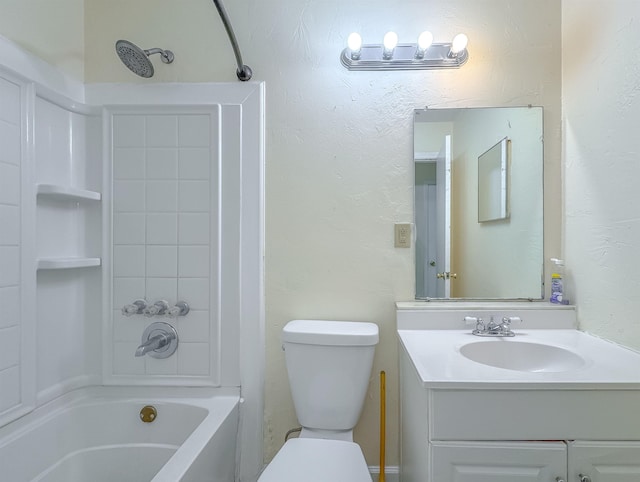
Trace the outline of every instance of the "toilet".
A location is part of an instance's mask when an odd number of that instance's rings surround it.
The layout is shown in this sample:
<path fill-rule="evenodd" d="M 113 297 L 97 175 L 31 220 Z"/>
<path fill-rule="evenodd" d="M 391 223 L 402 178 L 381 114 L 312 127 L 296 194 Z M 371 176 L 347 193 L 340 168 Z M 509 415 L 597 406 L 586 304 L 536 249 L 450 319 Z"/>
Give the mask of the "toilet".
<path fill-rule="evenodd" d="M 259 482 L 372 482 L 361 448 L 353 440 L 353 430 L 361 414 L 371 373 L 375 346 L 378 342 L 378 328 L 376 324 L 364 322 L 309 320 L 292 320 L 283 328 L 282 339 L 291 391 L 297 416 L 302 428 L 300 437 L 287 441 L 258 479 Z"/>

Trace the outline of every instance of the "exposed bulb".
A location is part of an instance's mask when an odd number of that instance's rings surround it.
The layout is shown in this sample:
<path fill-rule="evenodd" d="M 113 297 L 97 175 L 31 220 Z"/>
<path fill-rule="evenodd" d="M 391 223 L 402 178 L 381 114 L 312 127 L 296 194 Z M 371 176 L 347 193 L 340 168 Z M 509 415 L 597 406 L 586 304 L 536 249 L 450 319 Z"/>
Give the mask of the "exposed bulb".
<path fill-rule="evenodd" d="M 383 59 L 390 60 L 393 56 L 393 52 L 398 42 L 398 35 L 394 32 L 391 31 L 386 33 L 383 39 Z"/>
<path fill-rule="evenodd" d="M 390 31 L 385 34 L 385 35 L 383 39 L 383 44 L 386 50 L 392 50 L 397 46 L 398 42 L 398 35 L 394 32 Z"/>
<path fill-rule="evenodd" d="M 419 35 L 418 40 L 418 45 L 420 49 L 424 51 L 425 50 L 431 46 L 433 42 L 433 34 L 428 31 L 424 31 Z"/>
<path fill-rule="evenodd" d="M 419 35 L 418 40 L 418 46 L 415 53 L 415 59 L 423 59 L 425 54 L 426 49 L 430 47 L 433 41 L 433 34 L 428 31 L 424 31 Z"/>
<path fill-rule="evenodd" d="M 361 48 L 362 44 L 362 40 L 361 35 L 356 32 L 352 32 L 348 37 L 347 42 L 348 48 L 352 51 L 359 51 Z"/>
<path fill-rule="evenodd" d="M 347 42 L 348 48 L 350 52 L 350 56 L 352 60 L 359 60 L 361 55 L 362 39 L 358 33 L 354 32 L 348 36 Z"/>
<path fill-rule="evenodd" d="M 454 37 L 451 48 L 451 54 L 456 57 L 458 54 L 466 49 L 468 42 L 468 37 L 464 34 L 460 33 Z"/>

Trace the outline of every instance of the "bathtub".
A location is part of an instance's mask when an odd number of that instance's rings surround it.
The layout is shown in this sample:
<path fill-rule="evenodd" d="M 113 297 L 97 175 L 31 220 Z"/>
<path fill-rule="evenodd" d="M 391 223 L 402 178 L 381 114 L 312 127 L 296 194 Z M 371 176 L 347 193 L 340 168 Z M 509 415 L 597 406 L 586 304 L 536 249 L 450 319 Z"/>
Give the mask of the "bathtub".
<path fill-rule="evenodd" d="M 236 443 L 239 398 L 236 391 L 204 388 L 152 387 L 91 387 L 73 391 L 41 407 L 0 429 L 0 480 L 6 482 L 233 482 L 235 477 Z M 140 420 L 140 409 L 146 405 L 153 405 L 157 410 L 157 416 L 153 422 L 145 423 Z"/>

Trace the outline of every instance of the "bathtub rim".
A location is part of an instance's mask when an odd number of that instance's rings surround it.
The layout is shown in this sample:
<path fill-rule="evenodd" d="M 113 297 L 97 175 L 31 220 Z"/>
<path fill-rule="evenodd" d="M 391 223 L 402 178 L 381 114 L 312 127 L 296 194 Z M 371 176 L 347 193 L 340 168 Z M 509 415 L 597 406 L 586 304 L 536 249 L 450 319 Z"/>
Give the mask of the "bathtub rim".
<path fill-rule="evenodd" d="M 25 435 L 63 413 L 76 407 L 104 403 L 121 403 L 150 404 L 163 402 L 202 408 L 207 411 L 206 415 L 178 448 L 168 463 L 163 466 L 152 480 L 154 482 L 177 480 L 184 475 L 222 424 L 230 417 L 235 416 L 235 424 L 238 425 L 239 411 L 241 401 L 239 388 L 219 387 L 162 387 L 108 386 L 92 386 L 73 390 L 54 399 L 0 428 L 0 450 Z M 236 468 L 239 461 L 236 453 Z M 238 440 L 233 440 L 234 446 Z"/>

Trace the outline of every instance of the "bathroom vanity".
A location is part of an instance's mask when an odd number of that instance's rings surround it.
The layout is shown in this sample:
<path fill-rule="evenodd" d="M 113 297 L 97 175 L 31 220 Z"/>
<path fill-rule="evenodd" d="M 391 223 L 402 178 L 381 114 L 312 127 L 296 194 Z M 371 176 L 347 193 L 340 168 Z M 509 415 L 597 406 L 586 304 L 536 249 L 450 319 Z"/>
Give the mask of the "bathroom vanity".
<path fill-rule="evenodd" d="M 401 434 L 401 482 L 507 482 L 520 481 L 638 482 L 640 477 L 640 354 L 577 330 L 574 308 L 570 307 L 552 307 L 545 303 L 483 303 L 455 302 L 431 303 L 397 303 L 398 334 L 400 345 Z M 485 322 L 510 318 L 518 321 L 513 337 L 474 336 L 469 322 L 481 318 Z"/>

